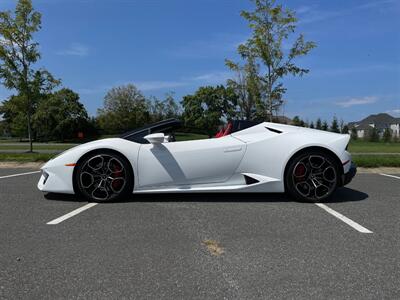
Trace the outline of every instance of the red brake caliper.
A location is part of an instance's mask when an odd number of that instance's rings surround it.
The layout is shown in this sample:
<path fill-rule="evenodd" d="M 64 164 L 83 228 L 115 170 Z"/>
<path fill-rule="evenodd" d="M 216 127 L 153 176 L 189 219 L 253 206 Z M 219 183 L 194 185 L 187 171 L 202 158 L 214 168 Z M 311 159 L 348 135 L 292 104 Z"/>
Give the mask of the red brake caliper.
<path fill-rule="evenodd" d="M 298 164 L 294 172 L 295 176 L 296 176 L 296 180 L 299 181 L 303 179 L 305 175 L 306 171 L 306 169 L 304 165 L 302 164 Z"/>
<path fill-rule="evenodd" d="M 122 169 L 118 170 L 117 166 L 113 165 L 112 167 L 113 171 L 113 177 L 116 178 L 121 177 L 122 173 Z M 112 182 L 112 186 L 114 190 L 118 191 L 122 184 L 122 181 L 120 180 L 115 180 Z"/>

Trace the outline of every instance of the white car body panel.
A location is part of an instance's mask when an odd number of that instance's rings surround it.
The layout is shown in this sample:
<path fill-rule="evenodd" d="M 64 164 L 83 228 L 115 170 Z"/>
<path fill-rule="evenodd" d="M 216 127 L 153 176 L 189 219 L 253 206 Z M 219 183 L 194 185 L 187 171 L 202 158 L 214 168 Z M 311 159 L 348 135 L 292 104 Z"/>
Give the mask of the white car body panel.
<path fill-rule="evenodd" d="M 73 167 L 67 167 L 66 164 L 77 163 L 80 158 L 87 153 L 99 149 L 109 149 L 117 151 L 124 155 L 131 163 L 135 176 L 135 184 L 137 180 L 136 176 L 137 172 L 137 159 L 140 145 L 120 138 L 112 138 L 108 139 L 104 139 L 91 142 L 80 145 L 65 151 L 58 156 L 47 162 L 41 169 L 46 171 L 50 175 L 44 187 L 43 182 L 43 175 L 38 184 L 38 188 L 43 191 L 48 192 L 74 194 L 73 181 Z"/>
<path fill-rule="evenodd" d="M 181 185 L 189 185 L 211 183 L 223 182 L 227 180 L 233 175 L 239 164 L 246 150 L 246 143 L 243 142 L 230 136 L 226 136 L 221 138 L 178 142 L 158 144 L 145 144 L 140 147 L 138 164 L 139 188 Z"/>
<path fill-rule="evenodd" d="M 134 193 L 196 192 L 284 192 L 284 173 L 286 165 L 292 156 L 302 149 L 309 147 L 322 147 L 331 151 L 344 164 L 343 169 L 345 173 L 349 172 L 351 156 L 345 149 L 351 136 L 317 130 L 265 122 L 221 138 L 154 144 L 140 144 L 120 138 L 104 139 L 84 144 L 68 150 L 45 164 L 41 169 L 50 175 L 44 185 L 44 176 L 39 180 L 38 187 L 41 191 L 74 194 L 73 179 L 73 168 L 65 165 L 78 162 L 81 157 L 89 152 L 100 149 L 110 149 L 118 152 L 125 156 L 132 165 L 134 176 Z M 252 184 L 246 184 L 245 175 L 257 181 Z"/>

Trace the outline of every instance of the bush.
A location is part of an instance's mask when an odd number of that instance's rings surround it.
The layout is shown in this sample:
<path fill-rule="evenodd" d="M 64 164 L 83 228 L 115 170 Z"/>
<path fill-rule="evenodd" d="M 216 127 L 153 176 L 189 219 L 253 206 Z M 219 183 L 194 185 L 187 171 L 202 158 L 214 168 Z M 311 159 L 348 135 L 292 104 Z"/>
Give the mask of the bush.
<path fill-rule="evenodd" d="M 392 133 L 390 129 L 389 128 L 385 128 L 383 135 L 383 141 L 386 142 L 390 142 L 392 137 Z"/>
<path fill-rule="evenodd" d="M 367 139 L 371 142 L 378 142 L 380 139 L 378 131 L 375 127 L 372 127 L 368 132 Z"/>

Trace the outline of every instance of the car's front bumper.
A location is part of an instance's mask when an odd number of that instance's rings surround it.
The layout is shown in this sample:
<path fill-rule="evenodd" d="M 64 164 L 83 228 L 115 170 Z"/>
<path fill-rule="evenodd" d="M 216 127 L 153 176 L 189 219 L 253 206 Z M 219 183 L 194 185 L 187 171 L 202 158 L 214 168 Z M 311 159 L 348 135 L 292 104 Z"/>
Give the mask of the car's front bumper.
<path fill-rule="evenodd" d="M 42 175 L 37 185 L 38 189 L 43 192 L 63 193 L 70 194 L 74 194 L 74 190 L 72 181 L 73 173 L 73 167 L 59 166 L 50 167 L 44 166 L 42 169 Z"/>
<path fill-rule="evenodd" d="M 347 173 L 343 174 L 342 183 L 343 186 L 346 185 L 351 182 L 351 181 L 356 174 L 357 172 L 357 167 L 355 163 L 353 162 L 351 162 L 351 165 L 349 171 Z"/>

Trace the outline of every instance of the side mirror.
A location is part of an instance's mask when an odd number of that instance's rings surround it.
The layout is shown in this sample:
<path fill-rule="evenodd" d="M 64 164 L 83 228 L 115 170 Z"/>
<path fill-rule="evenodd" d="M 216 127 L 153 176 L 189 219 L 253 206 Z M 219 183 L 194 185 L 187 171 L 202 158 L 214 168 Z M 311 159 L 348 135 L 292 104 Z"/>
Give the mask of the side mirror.
<path fill-rule="evenodd" d="M 144 138 L 152 144 L 159 144 L 164 142 L 164 133 L 154 133 L 152 134 L 146 135 Z"/>

